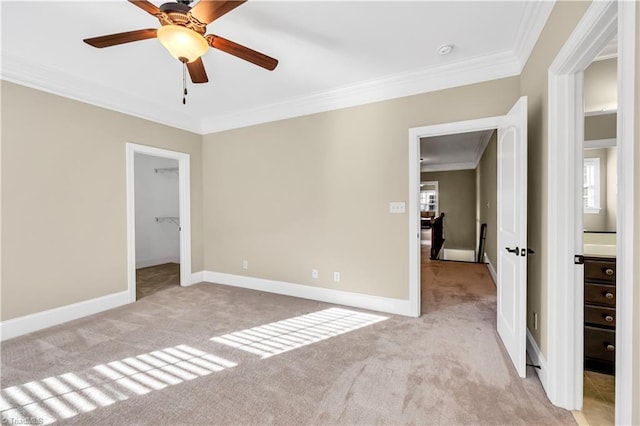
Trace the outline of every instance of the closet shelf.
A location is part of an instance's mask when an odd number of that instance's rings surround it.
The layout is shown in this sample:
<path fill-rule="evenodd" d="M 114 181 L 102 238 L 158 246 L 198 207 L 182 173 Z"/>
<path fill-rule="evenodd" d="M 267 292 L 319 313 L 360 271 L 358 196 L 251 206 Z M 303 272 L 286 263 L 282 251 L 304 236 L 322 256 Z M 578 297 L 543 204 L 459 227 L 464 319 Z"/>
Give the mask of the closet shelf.
<path fill-rule="evenodd" d="M 175 224 L 180 230 L 180 222 L 179 217 L 155 217 L 155 221 L 159 223 L 171 223 Z"/>
<path fill-rule="evenodd" d="M 172 167 L 170 168 L 155 168 L 155 173 L 169 173 L 173 172 L 177 173 L 179 172 L 179 168 L 177 167 Z"/>

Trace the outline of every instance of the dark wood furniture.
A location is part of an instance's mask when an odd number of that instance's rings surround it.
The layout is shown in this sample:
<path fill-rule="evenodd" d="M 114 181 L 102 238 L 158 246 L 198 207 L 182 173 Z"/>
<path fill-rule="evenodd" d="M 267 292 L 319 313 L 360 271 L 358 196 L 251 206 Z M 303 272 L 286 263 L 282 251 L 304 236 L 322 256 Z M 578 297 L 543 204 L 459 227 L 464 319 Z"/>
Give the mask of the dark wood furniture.
<path fill-rule="evenodd" d="M 430 255 L 430 260 L 437 260 L 441 249 L 445 241 L 443 232 L 444 213 L 441 213 L 440 216 L 431 219 L 431 239 L 432 243 Z"/>
<path fill-rule="evenodd" d="M 586 370 L 596 371 L 607 374 L 614 374 L 615 368 L 616 286 L 616 261 L 614 257 L 584 257 L 584 366 Z"/>

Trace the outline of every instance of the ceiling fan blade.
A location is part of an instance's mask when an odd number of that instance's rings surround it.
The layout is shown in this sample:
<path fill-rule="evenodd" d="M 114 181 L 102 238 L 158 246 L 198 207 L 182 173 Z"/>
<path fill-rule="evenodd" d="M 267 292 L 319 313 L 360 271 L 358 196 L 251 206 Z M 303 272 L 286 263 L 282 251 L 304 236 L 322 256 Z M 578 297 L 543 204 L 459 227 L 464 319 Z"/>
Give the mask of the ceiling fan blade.
<path fill-rule="evenodd" d="M 129 0 L 129 2 L 135 5 L 144 10 L 150 14 L 156 16 L 163 13 L 162 12 L 158 7 L 148 1 L 144 0 Z"/>
<path fill-rule="evenodd" d="M 82 41 L 94 47 L 101 48 L 137 41 L 153 38 L 155 38 L 157 30 L 155 28 L 151 29 L 145 29 L 126 32 L 113 34 L 91 38 L 85 39 Z"/>
<path fill-rule="evenodd" d="M 203 0 L 200 0 L 191 10 L 190 12 L 192 16 L 205 25 L 210 23 L 244 3 L 247 0 L 235 1 Z"/>
<path fill-rule="evenodd" d="M 278 60 L 251 49 L 231 41 L 215 35 L 207 35 L 206 38 L 210 46 L 235 56 L 271 71 L 275 69 L 278 64 Z"/>
<path fill-rule="evenodd" d="M 208 82 L 208 78 L 201 58 L 199 58 L 192 62 L 186 64 L 189 74 L 193 83 L 204 83 Z"/>

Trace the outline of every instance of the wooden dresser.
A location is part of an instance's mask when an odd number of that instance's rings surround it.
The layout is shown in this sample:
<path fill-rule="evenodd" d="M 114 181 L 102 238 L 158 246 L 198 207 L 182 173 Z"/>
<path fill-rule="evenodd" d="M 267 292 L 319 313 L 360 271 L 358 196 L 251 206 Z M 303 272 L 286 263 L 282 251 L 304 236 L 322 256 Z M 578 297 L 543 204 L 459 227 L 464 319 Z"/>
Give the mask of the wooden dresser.
<path fill-rule="evenodd" d="M 597 257 L 585 256 L 584 263 L 584 369 L 609 374 L 614 374 L 615 366 L 615 337 L 616 315 L 616 262 L 615 257 Z"/>

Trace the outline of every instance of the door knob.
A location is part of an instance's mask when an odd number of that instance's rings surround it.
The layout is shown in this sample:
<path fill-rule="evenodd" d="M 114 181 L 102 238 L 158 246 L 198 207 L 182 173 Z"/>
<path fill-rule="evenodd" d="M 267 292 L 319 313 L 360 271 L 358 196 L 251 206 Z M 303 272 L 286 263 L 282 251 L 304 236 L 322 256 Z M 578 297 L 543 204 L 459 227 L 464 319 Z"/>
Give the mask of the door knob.
<path fill-rule="evenodd" d="M 518 255 L 519 251 L 519 247 L 512 248 L 506 247 L 506 250 L 510 253 L 512 253 Z"/>

